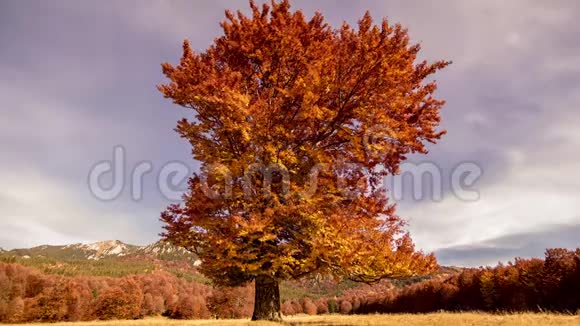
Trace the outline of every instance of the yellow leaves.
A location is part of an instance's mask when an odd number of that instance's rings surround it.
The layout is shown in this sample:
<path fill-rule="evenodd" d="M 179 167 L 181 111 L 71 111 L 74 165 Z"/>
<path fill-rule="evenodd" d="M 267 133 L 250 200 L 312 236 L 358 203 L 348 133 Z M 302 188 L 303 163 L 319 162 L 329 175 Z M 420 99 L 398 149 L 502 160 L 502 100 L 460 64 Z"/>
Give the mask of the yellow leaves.
<path fill-rule="evenodd" d="M 276 157 L 278 153 L 278 148 L 272 143 L 268 143 L 264 145 L 263 150 L 265 158 L 269 161 L 267 162 L 274 162 L 276 161 Z"/>
<path fill-rule="evenodd" d="M 425 84 L 424 80 L 448 63 L 413 64 L 419 47 L 409 46 L 406 30 L 384 22 L 379 29 L 367 14 L 361 20 L 358 31 L 345 24 L 340 30 L 333 31 L 319 14 L 307 22 L 303 15 L 290 12 L 286 4 L 275 4 L 271 13 L 254 8 L 252 17 L 227 15 L 228 20 L 222 24 L 225 34 L 203 53 L 194 53 L 186 41 L 178 67 L 165 64 L 161 68 L 170 81 L 158 87 L 162 94 L 194 113 L 195 120 L 179 122 L 177 132 L 191 143 L 193 156 L 205 167 L 215 163 L 220 167 L 212 171 L 202 171 L 200 177 L 209 180 L 211 186 L 221 191 L 230 180 L 233 188 L 228 196 L 208 198 L 199 179 L 192 182 L 183 210 L 172 212 L 167 221 L 174 237 L 201 246 L 203 258 L 215 271 L 205 270 L 217 278 L 232 274 L 245 279 L 265 269 L 283 279 L 315 269 L 327 270 L 340 268 L 344 274 L 368 275 L 365 279 L 427 271 L 435 265 L 434 258 L 414 251 L 413 246 L 396 240 L 403 235 L 399 218 L 389 206 L 384 193 L 368 193 L 365 188 L 370 180 L 376 180 L 386 173 L 396 171 L 405 154 L 425 151 L 424 141 L 435 142 L 442 134 L 437 130 L 442 102 L 434 99 L 435 84 Z M 263 172 L 251 176 L 251 187 L 244 188 L 245 173 L 254 165 L 282 165 L 290 177 L 278 176 L 282 179 L 267 192 Z M 382 135 L 377 125 L 386 127 L 388 139 L 369 141 Z M 394 222 L 379 229 L 383 217 Z M 287 196 L 281 191 L 288 183 L 292 193 Z M 310 191 L 312 175 L 316 176 L 315 191 Z M 315 166 L 325 166 L 317 173 L 311 173 Z"/>
<path fill-rule="evenodd" d="M 235 106 L 245 111 L 249 104 L 251 99 L 249 95 L 235 92 L 236 93 L 230 93 L 231 97 L 231 101 L 236 104 Z"/>
<path fill-rule="evenodd" d="M 262 235 L 257 239 L 262 242 L 272 241 L 277 239 L 277 236 L 273 234 L 266 233 Z"/>
<path fill-rule="evenodd" d="M 241 136 L 243 141 L 247 142 L 251 140 L 251 137 L 248 131 L 249 130 L 243 129 L 241 129 L 240 132 Z"/>
<path fill-rule="evenodd" d="M 318 120 L 323 120 L 328 119 L 331 114 L 333 113 L 323 107 L 317 106 L 315 105 L 311 107 L 309 117 Z"/>

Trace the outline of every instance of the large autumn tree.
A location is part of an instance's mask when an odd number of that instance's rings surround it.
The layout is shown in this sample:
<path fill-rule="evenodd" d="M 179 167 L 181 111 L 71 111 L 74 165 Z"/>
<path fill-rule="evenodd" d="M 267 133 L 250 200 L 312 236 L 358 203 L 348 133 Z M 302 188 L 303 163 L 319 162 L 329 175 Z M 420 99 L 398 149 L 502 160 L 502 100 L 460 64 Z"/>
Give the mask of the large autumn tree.
<path fill-rule="evenodd" d="M 415 62 L 420 46 L 410 43 L 406 30 L 385 20 L 377 27 L 367 12 L 355 29 L 345 23 L 338 29 L 331 28 L 319 12 L 308 20 L 301 11 L 291 11 L 287 0 L 260 7 L 251 2 L 252 16 L 226 11 L 226 20 L 221 23 L 223 34 L 205 51 L 196 54 L 185 40 L 180 65 L 162 64 L 163 72 L 171 82 L 158 87 L 164 96 L 191 112 L 191 119 L 179 120 L 176 131 L 191 144 L 193 158 L 201 163 L 201 170 L 191 178 L 182 205 L 171 205 L 162 215 L 166 239 L 197 253 L 202 261 L 201 271 L 219 285 L 237 286 L 255 280 L 255 303 L 253 319 L 280 320 L 279 282 L 316 273 L 326 273 L 358 281 L 370 282 L 389 277 L 401 277 L 433 271 L 437 265 L 434 257 L 416 251 L 408 234 L 403 230 L 404 221 L 396 215 L 380 182 L 385 175 L 397 173 L 401 161 L 410 153 L 426 153 L 425 142 L 436 142 L 444 132 L 437 129 L 442 101 L 434 98 L 435 82 L 425 80 L 448 62 Z"/>

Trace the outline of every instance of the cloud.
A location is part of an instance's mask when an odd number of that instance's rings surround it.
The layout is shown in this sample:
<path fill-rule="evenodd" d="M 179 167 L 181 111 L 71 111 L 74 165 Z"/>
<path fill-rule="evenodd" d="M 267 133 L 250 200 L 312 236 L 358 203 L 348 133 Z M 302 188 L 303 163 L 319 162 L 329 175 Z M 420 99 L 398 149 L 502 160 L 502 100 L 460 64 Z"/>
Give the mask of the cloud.
<path fill-rule="evenodd" d="M 577 131 L 580 79 L 576 74 L 571 74 L 580 47 L 569 42 L 569 38 L 580 29 L 580 25 L 570 14 L 577 5 L 570 2 L 558 7 L 538 2 L 528 2 L 529 6 L 522 6 L 521 2 L 514 1 L 501 6 L 492 2 L 480 3 L 466 2 L 451 9 L 447 23 L 431 26 L 431 32 L 426 32 L 427 24 L 416 18 L 417 24 L 412 32 L 429 36 L 431 47 L 450 49 L 460 57 L 440 79 L 440 96 L 448 100 L 443 112 L 443 125 L 449 132 L 438 145 L 432 147 L 428 157 L 411 157 L 416 163 L 425 160 L 436 163 L 448 177 L 457 161 L 473 161 L 483 168 L 484 174 L 477 184 L 481 199 L 475 202 L 464 202 L 456 198 L 447 186 L 445 198 L 441 202 L 404 200 L 400 202 L 399 214 L 409 219 L 411 232 L 419 247 L 430 250 L 460 246 L 465 247 L 492 239 L 522 233 L 534 232 L 561 224 L 580 224 L 578 200 L 580 185 L 580 174 L 576 166 L 580 156 L 576 150 L 580 144 L 580 135 Z M 480 249 L 500 259 L 502 247 L 490 249 Z M 513 257 L 525 249 L 506 249 Z M 444 18 L 436 12 L 431 20 Z M 550 237 L 541 246 L 550 247 Z M 447 33 L 452 24 L 457 31 Z M 457 251 L 450 251 L 447 260 Z M 466 255 L 461 255 L 461 259 L 469 260 Z M 451 35 L 450 41 L 442 39 Z M 426 52 L 430 48 L 424 43 Z"/>
<path fill-rule="evenodd" d="M 104 6 L 98 2 L 62 1 L 52 5 L 30 2 L 7 2 L 0 13 L 0 42 L 5 45 L 0 53 L 0 153 L 0 230 L 0 247 L 11 247 L 47 243 L 93 241 L 113 238 L 140 243 L 155 240 L 160 229 L 157 217 L 167 202 L 156 189 L 155 174 L 164 163 L 177 160 L 195 166 L 189 156 L 189 145 L 179 139 L 172 130 L 176 120 L 188 114 L 161 97 L 154 87 L 164 80 L 159 65 L 163 61 L 175 62 L 179 58 L 181 41 L 188 37 L 196 50 L 203 51 L 220 32 L 219 24 L 225 8 L 249 10 L 247 4 L 234 1 L 200 2 L 182 1 L 122 2 Z M 444 198 L 439 202 L 404 199 L 399 202 L 399 214 L 410 220 L 410 228 L 419 248 L 437 251 L 443 261 L 468 264 L 498 260 L 535 251 L 526 249 L 524 234 L 535 234 L 542 239 L 539 246 L 557 246 L 556 234 L 540 232 L 578 224 L 580 177 L 578 170 L 580 81 L 578 63 L 580 23 L 574 15 L 580 8 L 577 1 L 548 2 L 535 0 L 469 2 L 453 0 L 441 4 L 416 1 L 345 1 L 327 2 L 293 1 L 293 8 L 303 8 L 307 15 L 319 9 L 335 27 L 345 20 L 353 24 L 369 9 L 377 21 L 384 16 L 409 28 L 412 40 L 422 43 L 422 58 L 454 60 L 454 64 L 436 76 L 440 86 L 436 96 L 447 100 L 441 125 L 449 132 L 426 156 L 409 156 L 411 162 L 433 161 L 444 174 Z M 144 201 L 132 201 L 127 190 L 115 201 L 103 203 L 90 195 L 86 181 L 89 170 L 98 161 L 110 160 L 115 145 L 123 145 L 127 154 L 127 170 L 141 161 L 151 161 L 155 171 L 146 177 Z M 485 172 L 476 185 L 481 199 L 475 202 L 464 202 L 454 197 L 448 180 L 453 168 L 463 161 L 476 162 Z M 521 246 L 493 240 L 510 238 Z M 464 248 L 477 248 L 477 254 Z"/>
<path fill-rule="evenodd" d="M 555 92 L 545 92 L 531 100 L 539 109 L 531 112 L 521 109 L 519 113 L 523 118 L 514 121 L 514 125 L 502 125 L 502 120 L 498 119 L 494 126 L 506 129 L 495 132 L 491 130 L 479 135 L 484 146 L 494 145 L 503 157 L 502 166 L 483 164 L 484 182 L 478 184 L 480 199 L 475 202 L 462 202 L 451 193 L 440 202 L 425 202 L 414 205 L 403 205 L 400 213 L 411 219 L 411 228 L 419 245 L 433 249 L 456 245 L 463 245 L 520 232 L 528 232 L 556 224 L 580 223 L 580 217 L 576 214 L 580 208 L 578 199 L 580 187 L 580 173 L 577 167 L 577 162 L 580 157 L 575 149 L 580 147 L 580 134 L 575 127 L 580 121 L 576 108 L 580 100 L 577 92 L 568 93 L 567 86 Z M 474 162 L 485 163 L 485 158 L 474 158 Z M 492 174 L 491 180 L 486 174 Z M 521 124 L 526 125 L 521 130 Z M 514 97 L 521 96 L 513 93 Z M 505 133 L 502 137 L 496 137 Z"/>
<path fill-rule="evenodd" d="M 154 215 L 150 215 L 150 211 L 138 203 L 118 203 L 111 205 L 97 200 L 87 201 L 84 196 L 90 196 L 88 189 L 78 192 L 79 188 L 74 185 L 39 174 L 32 170 L 19 170 L 8 173 L 0 172 L 0 178 L 3 182 L 0 192 L 0 226 L 2 230 L 0 234 L 0 242 L 3 248 L 26 247 L 44 244 L 57 244 L 77 242 L 97 241 L 107 239 L 120 239 L 136 243 L 146 243 L 156 239 L 156 230 L 159 226 Z"/>
<path fill-rule="evenodd" d="M 580 225 L 555 225 L 547 229 L 534 232 L 513 234 L 484 241 L 472 244 L 439 249 L 435 252 L 440 264 L 446 265 L 456 265 L 473 267 L 484 266 L 494 266 L 499 262 L 506 263 L 514 260 L 515 257 L 525 258 L 542 257 L 546 248 L 565 248 L 572 249 L 577 248 L 580 235 Z"/>

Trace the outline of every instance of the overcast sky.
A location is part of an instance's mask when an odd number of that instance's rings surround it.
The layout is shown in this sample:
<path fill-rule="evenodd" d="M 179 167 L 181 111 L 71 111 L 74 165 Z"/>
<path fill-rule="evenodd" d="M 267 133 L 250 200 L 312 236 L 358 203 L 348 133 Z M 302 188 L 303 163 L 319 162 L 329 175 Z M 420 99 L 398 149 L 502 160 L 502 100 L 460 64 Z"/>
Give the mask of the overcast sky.
<path fill-rule="evenodd" d="M 164 81 L 159 63 L 179 60 L 181 42 L 187 37 L 195 49 L 202 52 L 219 33 L 224 9 L 248 8 L 244 1 L 0 1 L 0 247 L 10 248 L 116 239 L 137 245 L 157 241 L 160 230 L 159 213 L 169 202 L 155 187 L 157 175 L 164 164 L 178 160 L 196 168 L 189 155 L 190 148 L 172 130 L 177 119 L 187 114 L 162 98 L 154 86 Z M 468 266 L 494 263 L 516 257 L 542 256 L 545 247 L 580 247 L 580 110 L 580 20 L 580 2 L 574 1 L 374 1 L 293 1 L 293 9 L 302 8 L 308 16 L 319 9 L 335 27 L 345 20 L 354 24 L 368 9 L 377 21 L 384 17 L 408 27 L 412 40 L 422 43 L 422 58 L 452 60 L 454 64 L 438 74 L 438 97 L 448 101 L 443 111 L 443 127 L 449 132 L 426 156 L 411 156 L 410 163 L 433 162 L 442 170 L 443 200 L 400 198 L 399 214 L 407 219 L 418 248 L 436 252 L 441 263 Z M 112 159 L 114 146 L 122 146 L 126 152 L 127 183 L 131 169 L 139 162 L 151 162 L 154 170 L 144 177 L 143 199 L 132 200 L 129 183 L 117 199 L 103 202 L 92 195 L 87 184 L 90 169 L 99 162 Z M 470 189 L 479 191 L 479 200 L 465 202 L 448 190 L 452 169 L 463 162 L 475 162 L 484 173 Z"/>

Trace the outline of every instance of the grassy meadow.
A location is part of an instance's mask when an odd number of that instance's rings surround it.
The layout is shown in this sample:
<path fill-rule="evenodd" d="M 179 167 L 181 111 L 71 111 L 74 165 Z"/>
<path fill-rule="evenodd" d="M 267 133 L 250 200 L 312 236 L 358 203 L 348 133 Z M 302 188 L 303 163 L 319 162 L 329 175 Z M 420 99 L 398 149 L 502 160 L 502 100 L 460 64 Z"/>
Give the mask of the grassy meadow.
<path fill-rule="evenodd" d="M 330 315 L 314 316 L 302 315 L 286 317 L 283 323 L 263 322 L 252 322 L 245 319 L 215 320 L 170 320 L 162 318 L 150 318 L 142 320 L 118 321 L 106 321 L 63 323 L 56 323 L 50 325 L 77 326 L 160 326 L 164 325 L 183 326 L 200 326 L 241 325 L 261 326 L 271 325 L 312 326 L 333 325 L 337 326 L 358 325 L 383 325 L 387 326 L 404 325 L 430 326 L 467 325 L 473 326 L 488 325 L 520 326 L 537 325 L 545 326 L 558 325 L 571 325 L 576 326 L 580 325 L 580 315 L 550 314 L 528 313 L 503 314 L 467 313 L 434 313 L 429 314 L 349 315 Z"/>

